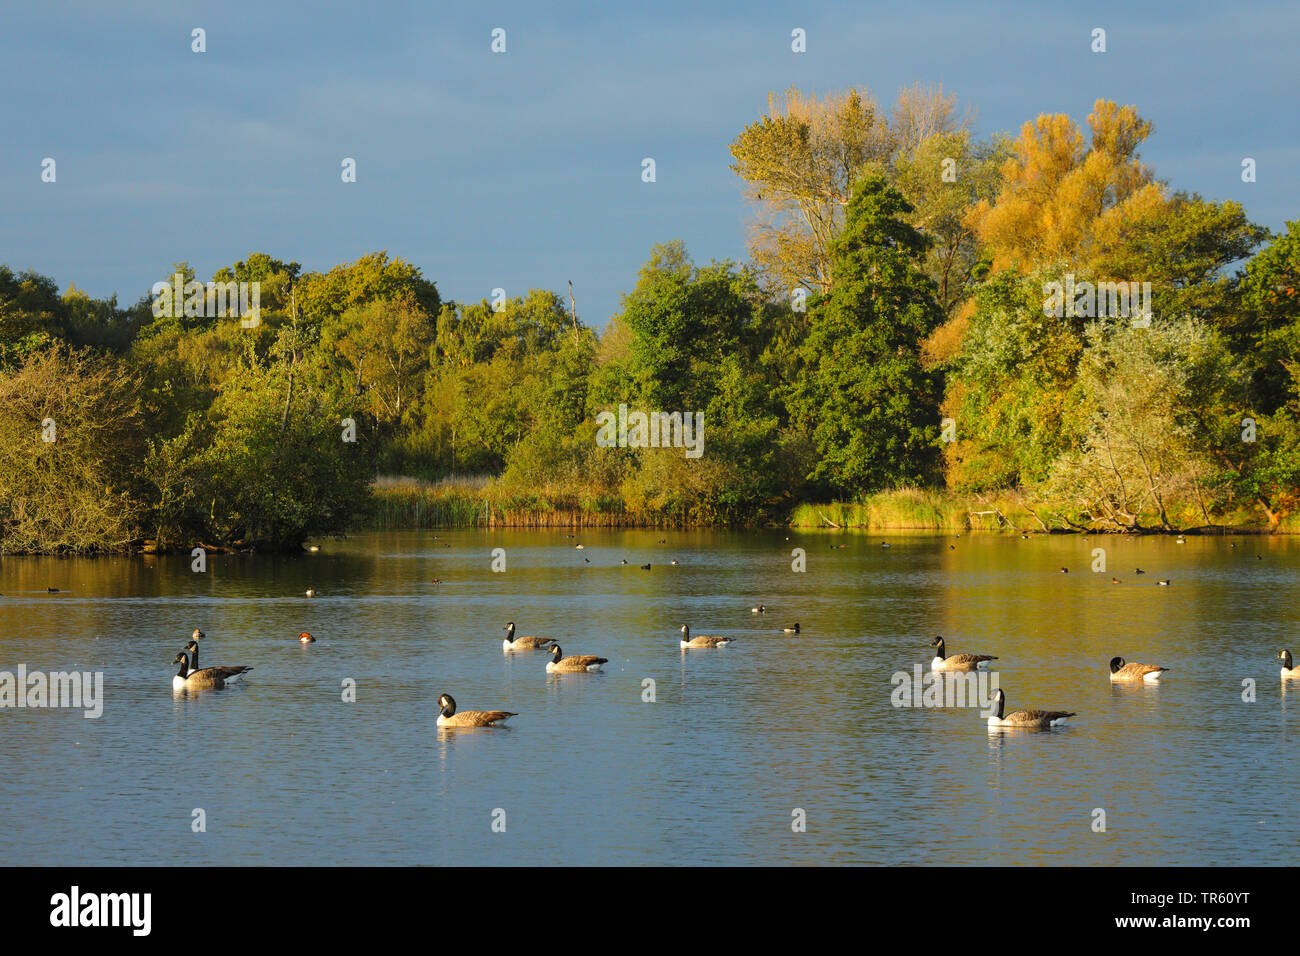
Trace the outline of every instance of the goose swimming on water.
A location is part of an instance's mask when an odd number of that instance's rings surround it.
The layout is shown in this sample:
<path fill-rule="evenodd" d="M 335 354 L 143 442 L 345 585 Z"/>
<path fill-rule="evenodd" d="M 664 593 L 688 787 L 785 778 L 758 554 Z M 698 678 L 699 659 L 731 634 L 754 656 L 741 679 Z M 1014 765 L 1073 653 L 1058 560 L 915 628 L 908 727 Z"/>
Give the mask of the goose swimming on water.
<path fill-rule="evenodd" d="M 221 689 L 225 687 L 226 683 L 252 669 L 252 667 L 224 668 L 208 668 L 200 670 L 191 670 L 185 652 L 179 652 L 171 663 L 181 665 L 171 684 L 174 690 L 205 688 Z M 230 675 L 224 672 L 235 672 Z"/>
<path fill-rule="evenodd" d="M 681 648 L 709 648 L 724 647 L 733 642 L 731 637 L 701 635 L 691 638 L 688 625 L 683 624 L 680 629 L 683 636 L 680 643 Z"/>
<path fill-rule="evenodd" d="M 931 663 L 931 670 L 936 671 L 968 671 L 978 669 L 988 669 L 991 661 L 998 660 L 996 656 L 972 654 L 959 654 L 950 656 L 946 655 L 946 645 L 944 639 L 940 636 L 936 636 L 929 646 L 936 648 L 936 654 Z"/>
<path fill-rule="evenodd" d="M 1280 674 L 1282 678 L 1287 679 L 1300 678 L 1300 668 L 1293 666 L 1293 660 L 1291 652 L 1284 648 L 1279 654 L 1278 658 L 1282 663 Z"/>
<path fill-rule="evenodd" d="M 204 671 L 216 672 L 226 682 L 231 682 L 239 678 L 244 672 L 253 669 L 249 666 L 226 666 L 212 667 L 200 669 L 199 664 L 199 644 L 192 639 L 185 648 L 191 655 L 190 659 L 193 670 L 197 672 Z"/>
<path fill-rule="evenodd" d="M 1064 723 L 1068 718 L 1077 715 L 1073 712 L 1034 710 L 1018 710 L 1004 716 L 1005 693 L 999 688 L 995 693 L 996 715 L 988 717 L 988 726 L 993 727 L 1012 727 L 1032 729 L 1045 729 Z"/>
<path fill-rule="evenodd" d="M 515 625 L 513 621 L 506 624 L 506 637 L 503 643 L 503 651 L 507 653 L 524 650 L 549 649 L 550 645 L 554 644 L 554 639 L 545 639 L 529 635 L 515 637 Z"/>
<path fill-rule="evenodd" d="M 455 699 L 451 695 L 443 693 L 439 698 L 439 714 L 436 722 L 438 727 L 491 727 L 504 726 L 508 719 L 518 714 L 501 710 L 488 711 L 468 710 L 458 712 Z"/>
<path fill-rule="evenodd" d="M 1162 673 L 1167 672 L 1168 668 L 1161 666 L 1133 663 L 1128 663 L 1121 657 L 1115 657 L 1110 662 L 1110 680 L 1115 681 L 1129 681 L 1158 682 L 1161 678 Z"/>
<path fill-rule="evenodd" d="M 579 655 L 563 657 L 561 648 L 557 643 L 551 646 L 552 658 L 546 665 L 546 672 L 551 673 L 570 673 L 599 671 L 602 665 L 609 661 L 604 658 L 592 655 Z"/>

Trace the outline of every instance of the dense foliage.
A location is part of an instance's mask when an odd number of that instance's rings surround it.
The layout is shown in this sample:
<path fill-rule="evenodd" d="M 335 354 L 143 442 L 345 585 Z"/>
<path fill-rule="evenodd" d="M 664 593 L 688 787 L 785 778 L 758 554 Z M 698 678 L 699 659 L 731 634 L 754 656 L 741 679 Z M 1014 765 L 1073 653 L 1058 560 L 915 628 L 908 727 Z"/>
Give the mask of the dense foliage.
<path fill-rule="evenodd" d="M 59 288 L 53 278 L 0 266 L 0 551 L 99 550 L 137 545 L 290 548 L 364 520 L 374 481 L 460 482 L 467 492 L 445 512 L 470 520 L 504 499 L 521 514 L 690 523 L 780 521 L 802 504 L 919 487 L 982 499 L 1010 494 L 1047 524 L 1133 530 L 1212 524 L 1248 513 L 1273 528 L 1300 505 L 1300 221 L 1278 236 L 1249 221 L 1242 206 L 1173 190 L 1142 162 L 1139 149 L 1154 129 L 1135 109 L 1099 100 L 1083 131 L 1068 116 L 1041 115 L 1013 137 L 976 138 L 950 95 L 913 87 L 887 112 L 860 90 L 819 99 L 791 90 L 735 139 L 731 156 L 755 209 L 750 263 L 695 263 L 679 240 L 654 247 L 617 313 L 600 332 L 580 321 L 571 299 L 543 289 L 501 302 L 445 302 L 419 268 L 379 251 L 319 273 L 259 251 L 214 273 L 212 284 L 258 283 L 259 308 L 157 310 L 154 291 L 128 306 Z M 1063 316 L 1046 306 L 1053 283 L 1082 291 Z M 193 268 L 179 262 L 159 282 L 196 282 Z M 646 442 L 634 418 L 656 412 L 655 439 Z M 1138 288 L 1149 288 L 1150 322 L 1140 321 Z M 621 419 L 615 442 L 599 422 Z M 703 434 L 681 431 L 701 415 Z"/>

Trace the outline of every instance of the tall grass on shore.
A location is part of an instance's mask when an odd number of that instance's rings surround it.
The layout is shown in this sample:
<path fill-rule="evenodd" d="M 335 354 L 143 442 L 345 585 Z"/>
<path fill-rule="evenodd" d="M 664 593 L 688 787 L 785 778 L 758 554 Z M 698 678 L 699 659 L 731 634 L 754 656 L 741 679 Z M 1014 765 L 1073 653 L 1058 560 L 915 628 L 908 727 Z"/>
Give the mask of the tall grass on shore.
<path fill-rule="evenodd" d="M 627 509 L 618 495 L 581 488 L 550 486 L 525 491 L 507 487 L 494 479 L 476 476 L 450 478 L 434 483 L 403 477 L 378 479 L 373 486 L 372 528 L 382 529 L 498 527 L 535 528 L 575 527 L 671 527 L 687 525 L 686 516 L 657 512 L 640 512 Z"/>
<path fill-rule="evenodd" d="M 509 527 L 520 528 L 580 528 L 687 527 L 702 524 L 687 513 L 630 509 L 617 493 L 556 485 L 525 490 L 509 487 L 488 476 L 463 476 L 432 482 L 403 477 L 381 477 L 374 482 L 370 527 L 379 530 L 437 528 Z M 798 530 L 847 530 L 852 529 L 1024 533 L 1119 530 L 1070 513 L 1057 503 L 1032 501 L 1013 491 L 973 496 L 937 489 L 903 488 L 879 492 L 860 501 L 798 504 L 790 514 L 787 525 Z M 1178 530 L 1208 533 L 1258 533 L 1268 530 L 1260 517 L 1249 510 L 1208 519 L 1190 504 L 1169 510 Z M 1300 514 L 1283 520 L 1278 533 L 1300 533 Z M 1154 514 L 1142 524 L 1146 531 L 1158 530 Z"/>
<path fill-rule="evenodd" d="M 906 488 L 879 492 L 860 501 L 797 505 L 790 516 L 789 526 L 801 530 L 845 530 L 849 529 L 957 531 L 976 530 L 1010 533 L 1079 532 L 1111 532 L 1122 530 L 1109 523 L 1093 521 L 1058 502 L 1031 501 L 1013 491 L 979 495 L 965 495 L 945 490 Z M 1169 506 L 1169 513 L 1176 530 L 1206 533 L 1266 533 L 1268 529 L 1263 517 L 1247 507 L 1226 515 L 1205 515 L 1192 501 Z M 1300 515 L 1290 515 L 1275 529 L 1279 533 L 1300 533 Z M 1142 516 L 1142 530 L 1152 532 L 1160 530 L 1156 514 Z"/>

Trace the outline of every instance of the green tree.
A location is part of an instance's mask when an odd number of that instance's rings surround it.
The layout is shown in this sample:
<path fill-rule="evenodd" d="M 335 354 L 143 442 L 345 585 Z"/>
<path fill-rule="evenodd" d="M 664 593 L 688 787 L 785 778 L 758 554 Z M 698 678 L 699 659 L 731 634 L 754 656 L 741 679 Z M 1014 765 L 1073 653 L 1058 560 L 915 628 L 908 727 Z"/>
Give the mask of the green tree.
<path fill-rule="evenodd" d="M 791 412 L 811 436 L 819 455 L 810 475 L 837 493 L 864 494 L 891 486 L 927 482 L 936 476 L 939 382 L 937 374 L 922 367 L 920 345 L 942 319 L 932 281 L 922 269 L 930 241 L 904 220 L 913 210 L 900 193 L 877 175 L 860 181 L 849 204 L 844 228 L 832 243 L 832 292 L 814 306 L 809 333 L 801 349 L 804 371 L 791 396 Z"/>
<path fill-rule="evenodd" d="M 138 489 L 138 464 L 144 448 L 145 425 L 138 384 L 131 370 L 116 358 L 56 345 L 29 353 L 21 366 L 0 377 L 0 552 L 85 552 L 120 548 L 140 537 L 144 505 Z"/>

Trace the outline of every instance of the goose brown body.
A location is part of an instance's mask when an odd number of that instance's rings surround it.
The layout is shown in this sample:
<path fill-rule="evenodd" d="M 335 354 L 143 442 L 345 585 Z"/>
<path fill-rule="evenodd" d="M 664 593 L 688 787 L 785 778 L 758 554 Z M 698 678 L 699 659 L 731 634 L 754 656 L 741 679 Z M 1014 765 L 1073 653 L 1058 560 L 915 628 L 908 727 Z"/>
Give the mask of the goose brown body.
<path fill-rule="evenodd" d="M 1004 726 L 1031 729 L 1047 729 L 1071 717 L 1076 716 L 1075 712 L 1048 710 L 1025 709 L 1014 711 L 1004 716 L 1005 693 L 999 688 L 995 693 L 996 714 L 988 719 L 989 727 Z"/>
<path fill-rule="evenodd" d="M 196 641 L 191 640 L 187 644 L 185 649 L 190 652 L 193 671 L 197 673 L 212 673 L 218 676 L 224 681 L 231 681 L 253 668 L 249 666 L 222 666 L 203 668 L 199 668 L 199 649 Z"/>
<path fill-rule="evenodd" d="M 555 643 L 554 639 L 525 635 L 515 637 L 515 627 L 514 622 L 508 622 L 505 628 L 507 633 L 503 645 L 503 650 L 507 652 L 518 650 L 528 650 L 547 649 Z"/>
<path fill-rule="evenodd" d="M 436 725 L 443 727 L 493 727 L 502 725 L 517 713 L 500 710 L 487 711 L 469 710 L 457 712 L 456 700 L 448 694 L 442 694 L 439 698 L 440 710 Z"/>
<path fill-rule="evenodd" d="M 936 655 L 932 663 L 932 670 L 945 671 L 968 671 L 976 669 L 998 659 L 996 656 L 975 654 L 968 654 L 946 655 L 946 645 L 943 637 L 937 637 L 931 642 L 931 646 L 936 648 Z"/>
<path fill-rule="evenodd" d="M 562 656 L 562 649 L 557 643 L 550 648 L 552 655 L 552 660 L 545 665 L 547 672 L 573 673 L 597 670 L 609 660 L 593 655 L 576 655 L 566 657 Z"/>
<path fill-rule="evenodd" d="M 220 689 L 225 687 L 227 680 L 251 670 L 253 667 L 221 668 L 190 669 L 188 656 L 183 652 L 179 652 L 171 663 L 180 665 L 179 671 L 173 680 L 173 689 Z"/>
<path fill-rule="evenodd" d="M 698 635 L 694 637 L 690 636 L 689 627 L 683 624 L 680 629 L 683 635 L 680 644 L 682 648 L 712 648 L 723 647 L 733 642 L 733 638 L 722 636 Z"/>
<path fill-rule="evenodd" d="M 1169 671 L 1166 667 L 1133 662 L 1129 663 L 1119 656 L 1110 661 L 1110 680 L 1115 681 L 1140 681 L 1153 682 L 1159 679 L 1159 674 Z"/>

